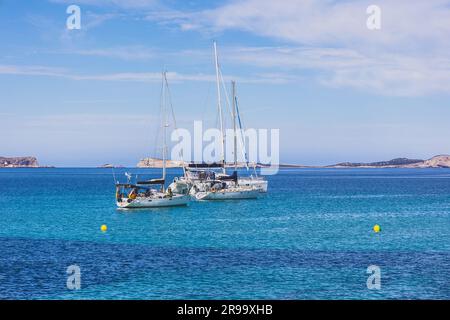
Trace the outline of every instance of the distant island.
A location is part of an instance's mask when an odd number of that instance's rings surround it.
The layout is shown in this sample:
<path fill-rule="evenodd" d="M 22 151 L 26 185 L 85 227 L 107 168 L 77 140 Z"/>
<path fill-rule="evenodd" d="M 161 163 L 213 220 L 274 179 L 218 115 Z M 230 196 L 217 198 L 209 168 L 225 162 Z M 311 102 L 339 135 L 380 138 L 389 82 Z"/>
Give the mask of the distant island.
<path fill-rule="evenodd" d="M 0 168 L 16 168 L 21 167 L 36 168 L 40 167 L 36 157 L 0 157 Z"/>
<path fill-rule="evenodd" d="M 426 160 L 419 159 L 397 158 L 391 160 L 366 163 L 357 163 L 347 162 L 323 166 L 311 166 L 292 164 L 280 164 L 279 167 L 284 168 L 450 168 L 450 155 L 438 155 Z M 140 168 L 162 168 L 162 160 L 155 158 L 144 158 L 138 162 L 137 167 Z M 166 165 L 169 168 L 182 167 L 183 163 L 182 161 L 167 160 Z M 257 164 L 256 167 L 268 167 L 268 165 L 261 164 Z M 237 167 L 245 167 L 245 163 L 239 163 Z M 233 164 L 226 164 L 227 167 L 233 167 Z"/>
<path fill-rule="evenodd" d="M 119 165 L 108 164 L 104 164 L 100 166 L 97 167 L 100 168 L 122 168 L 125 166 Z"/>
<path fill-rule="evenodd" d="M 137 163 L 136 167 L 141 168 L 162 168 L 163 164 L 163 163 L 162 159 L 154 158 L 145 158 L 141 160 Z M 183 165 L 183 161 L 170 160 L 166 160 L 166 167 L 169 168 L 173 168 L 182 167 Z"/>
<path fill-rule="evenodd" d="M 387 161 L 376 162 L 368 163 L 352 163 L 348 162 L 335 164 L 336 165 L 324 166 L 330 168 L 450 168 L 450 155 L 437 155 L 427 160 L 415 159 L 402 158 L 398 158 Z"/>
<path fill-rule="evenodd" d="M 363 163 L 346 162 L 323 166 L 309 166 L 297 164 L 279 164 L 279 168 L 450 168 L 450 155 L 438 155 L 426 160 L 419 159 L 397 158 L 386 161 Z M 25 157 L 4 157 L 0 156 L 0 168 L 52 168 L 52 166 L 40 166 L 36 157 L 29 156 Z M 136 167 L 141 168 L 162 168 L 162 159 L 154 158 L 144 158 L 137 163 Z M 166 165 L 167 168 L 178 168 L 183 166 L 183 161 L 167 160 Z M 123 168 L 123 166 L 118 166 L 110 164 L 104 164 L 97 167 L 99 168 Z M 268 165 L 257 163 L 256 168 L 270 167 Z M 238 167 L 244 168 L 246 163 L 238 163 Z M 233 163 L 227 163 L 225 167 L 234 167 Z M 252 168 L 255 165 L 251 164 Z"/>

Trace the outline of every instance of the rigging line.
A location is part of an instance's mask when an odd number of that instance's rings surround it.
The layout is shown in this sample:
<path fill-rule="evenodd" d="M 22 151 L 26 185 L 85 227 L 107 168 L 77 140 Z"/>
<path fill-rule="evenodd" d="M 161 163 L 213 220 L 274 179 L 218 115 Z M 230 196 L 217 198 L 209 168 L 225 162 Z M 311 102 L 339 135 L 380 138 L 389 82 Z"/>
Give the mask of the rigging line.
<path fill-rule="evenodd" d="M 156 128 L 156 131 L 154 143 L 154 149 L 153 153 L 156 158 L 159 156 L 158 142 L 160 137 L 160 128 L 158 125 Z M 160 91 L 159 104 L 160 104 L 157 116 L 157 119 L 162 118 L 162 102 L 163 88 L 161 87 Z"/>
<path fill-rule="evenodd" d="M 241 139 L 240 138 L 241 147 L 241 151 L 243 155 L 247 172 L 249 169 L 249 161 L 247 155 L 246 149 L 245 147 L 244 132 L 241 119 L 239 110 L 237 97 L 235 97 L 235 101 L 236 111 L 237 116 L 240 129 L 240 133 Z"/>
<path fill-rule="evenodd" d="M 167 92 L 169 104 L 170 106 L 172 118 L 174 124 L 174 128 L 178 138 L 180 137 L 179 132 L 178 134 L 178 129 L 175 116 L 172 100 L 171 95 L 170 86 L 169 88 L 167 77 L 165 77 L 166 92 Z M 183 154 L 183 150 L 181 149 L 179 155 L 183 164 L 184 164 Z"/>
<path fill-rule="evenodd" d="M 221 161 L 223 165 L 223 171 L 224 175 L 226 173 L 225 164 L 225 135 L 224 126 L 223 109 L 221 105 L 221 100 L 220 79 L 219 80 L 220 69 L 218 60 L 217 45 L 215 40 L 213 44 L 214 50 L 215 64 L 216 76 L 217 98 L 217 104 L 220 121 L 221 141 L 222 139 L 221 148 Z"/>
<path fill-rule="evenodd" d="M 233 116 L 232 113 L 230 100 L 228 96 L 228 92 L 227 92 L 222 73 L 220 67 L 219 70 L 219 74 L 221 81 L 222 86 L 226 100 L 227 103 L 226 104 L 228 108 L 227 110 L 230 112 L 231 117 Z"/>
<path fill-rule="evenodd" d="M 223 77 L 223 75 L 220 67 L 219 65 L 218 72 L 219 76 L 221 81 L 220 80 L 221 83 L 225 98 L 226 102 L 226 106 L 227 110 L 230 114 L 231 118 L 233 118 L 233 114 L 231 109 L 231 105 L 230 101 Z M 226 133 L 226 129 L 224 129 L 223 132 L 223 138 L 224 144 L 226 141 L 226 137 L 227 137 Z M 223 160 L 225 163 L 225 152 L 224 150 Z M 224 123 L 226 119 L 227 118 L 224 118 Z M 226 126 L 225 122 L 224 124 L 224 126 Z"/>
<path fill-rule="evenodd" d="M 114 168 L 114 164 L 112 167 L 112 172 L 115 186 L 118 182 L 116 179 L 116 176 Z"/>

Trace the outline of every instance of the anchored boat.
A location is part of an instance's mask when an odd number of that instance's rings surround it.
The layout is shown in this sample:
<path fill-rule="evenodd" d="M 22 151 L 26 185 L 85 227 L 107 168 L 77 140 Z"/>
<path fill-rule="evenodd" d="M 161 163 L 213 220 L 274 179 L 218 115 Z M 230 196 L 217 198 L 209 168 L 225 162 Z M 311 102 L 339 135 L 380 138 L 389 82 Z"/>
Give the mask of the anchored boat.
<path fill-rule="evenodd" d="M 116 196 L 117 206 L 120 208 L 127 208 L 129 209 L 136 208 L 170 207 L 175 206 L 186 206 L 190 200 L 190 195 L 173 194 L 169 188 L 166 192 L 164 189 L 153 189 L 141 184 L 116 184 Z M 160 183 L 163 185 L 164 181 Z"/>
<path fill-rule="evenodd" d="M 162 161 L 163 165 L 162 170 L 162 178 L 140 181 L 133 184 L 131 182 L 131 175 L 127 175 L 128 179 L 128 182 L 123 184 L 117 183 L 116 186 L 116 203 L 119 208 L 143 208 L 164 207 L 183 206 L 188 204 L 191 198 L 189 194 L 182 194 L 174 193 L 170 187 L 165 190 L 166 174 L 167 144 L 166 139 L 166 130 L 169 125 L 168 122 L 166 108 L 166 95 L 168 91 L 168 84 L 166 75 L 166 71 L 162 73 L 162 100 L 161 104 L 162 120 L 162 127 L 163 131 L 162 138 L 163 142 L 162 155 Z M 172 116 L 174 114 L 172 109 Z M 159 186 L 159 188 L 154 187 Z"/>
<path fill-rule="evenodd" d="M 242 123 L 240 118 L 235 89 L 235 81 L 232 82 L 233 96 L 232 114 L 234 127 L 234 171 L 231 176 L 226 173 L 224 152 L 225 146 L 225 141 L 222 104 L 221 99 L 220 79 L 221 75 L 219 66 L 216 41 L 214 43 L 214 51 L 216 75 L 217 97 L 217 106 L 219 117 L 221 137 L 221 159 L 219 163 L 208 164 L 204 163 L 191 163 L 184 166 L 184 176 L 177 178 L 170 186 L 175 193 L 184 194 L 189 193 L 199 200 L 216 200 L 239 199 L 250 199 L 257 198 L 259 193 L 263 193 L 267 192 L 268 183 L 263 177 L 258 177 L 255 170 L 255 175 L 251 175 L 246 177 L 238 177 L 237 169 L 238 165 L 237 158 L 237 119 L 242 132 Z M 247 172 L 249 169 L 248 162 L 245 161 Z M 245 152 L 243 153 L 244 159 L 247 159 Z M 244 151 L 244 142 L 240 141 L 242 144 Z"/>

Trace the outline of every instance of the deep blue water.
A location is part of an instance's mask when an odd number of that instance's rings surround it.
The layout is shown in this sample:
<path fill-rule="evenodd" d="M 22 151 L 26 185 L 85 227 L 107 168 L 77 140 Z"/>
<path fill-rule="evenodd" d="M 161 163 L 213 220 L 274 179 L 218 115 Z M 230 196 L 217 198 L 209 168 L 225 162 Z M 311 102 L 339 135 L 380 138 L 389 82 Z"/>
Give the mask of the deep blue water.
<path fill-rule="evenodd" d="M 295 299 L 450 299 L 450 169 L 289 169 L 269 178 L 269 193 L 261 199 L 229 202 L 194 202 L 186 208 L 121 211 L 115 208 L 112 169 L 0 169 L 0 299 Z M 81 289 L 72 291 L 66 288 L 67 266 L 76 264 L 81 268 Z M 381 269 L 381 290 L 369 290 L 366 285 L 368 265 L 378 265 Z M 159 170 L 125 169 L 141 175 L 158 176 Z M 382 231 L 377 234 L 372 231 L 373 224 L 381 224 Z M 102 224 L 109 226 L 106 234 L 99 231 Z M 116 174 L 122 178 L 124 170 L 116 170 Z"/>

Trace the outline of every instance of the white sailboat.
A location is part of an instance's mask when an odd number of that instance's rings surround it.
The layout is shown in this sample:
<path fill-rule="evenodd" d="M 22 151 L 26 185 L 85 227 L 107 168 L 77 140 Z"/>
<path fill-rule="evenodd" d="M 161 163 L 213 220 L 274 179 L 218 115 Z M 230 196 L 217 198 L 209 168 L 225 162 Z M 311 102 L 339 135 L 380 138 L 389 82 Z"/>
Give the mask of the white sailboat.
<path fill-rule="evenodd" d="M 138 181 L 134 184 L 131 183 L 131 175 L 128 179 L 128 182 L 123 184 L 117 183 L 116 186 L 116 203 L 119 208 L 125 208 L 129 209 L 134 208 L 144 208 L 165 207 L 182 206 L 187 205 L 190 200 L 190 196 L 186 194 L 180 194 L 172 192 L 171 188 L 165 189 L 166 171 L 167 149 L 166 132 L 168 125 L 166 109 L 166 87 L 168 90 L 168 84 L 166 75 L 166 71 L 162 73 L 162 98 L 161 105 L 162 117 L 163 139 L 162 160 L 163 164 L 162 173 L 162 178 L 143 181 Z M 159 189 L 152 188 L 152 186 L 159 186 Z"/>
<path fill-rule="evenodd" d="M 242 187 L 255 187 L 258 191 L 262 193 L 266 193 L 268 188 L 268 181 L 262 177 L 257 175 L 256 168 L 254 166 L 254 174 L 246 177 L 239 176 L 237 180 L 237 184 Z M 236 93 L 236 85 L 234 81 L 232 81 L 232 96 L 233 100 L 232 107 L 232 111 L 234 131 L 234 158 L 235 170 L 237 173 L 237 125 L 236 118 L 239 117 L 239 126 L 242 133 L 242 124 L 240 118 L 237 100 Z M 247 162 L 245 162 L 246 168 L 249 172 L 249 167 Z M 244 150 L 244 144 L 242 141 L 242 150 Z M 245 152 L 244 154 L 245 161 L 247 159 Z"/>
<path fill-rule="evenodd" d="M 243 187 L 239 186 L 233 187 L 228 186 L 228 187 L 221 189 L 216 190 L 212 189 L 202 192 L 198 192 L 194 195 L 197 200 L 231 200 L 250 199 L 254 199 L 258 198 L 259 192 L 256 188 L 252 187 Z"/>
<path fill-rule="evenodd" d="M 244 199 L 252 199 L 258 197 L 259 190 L 254 186 L 242 186 L 238 184 L 237 172 L 236 139 L 235 140 L 235 171 L 232 176 L 227 175 L 225 167 L 225 141 L 224 128 L 223 113 L 221 101 L 219 66 L 216 41 L 214 44 L 215 65 L 216 73 L 217 99 L 217 107 L 219 115 L 221 138 L 221 153 L 220 166 L 222 169 L 222 173 L 215 173 L 207 170 L 202 174 L 201 170 L 196 172 L 199 178 L 197 179 L 187 176 L 187 180 L 191 183 L 190 194 L 194 196 L 197 200 L 221 200 Z M 236 134 L 236 123 L 234 127 Z"/>

